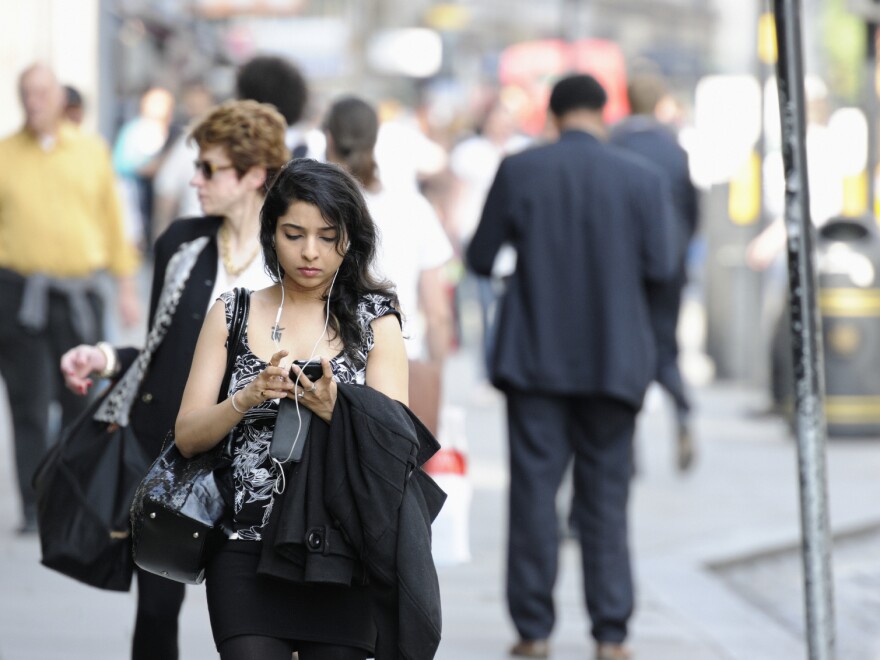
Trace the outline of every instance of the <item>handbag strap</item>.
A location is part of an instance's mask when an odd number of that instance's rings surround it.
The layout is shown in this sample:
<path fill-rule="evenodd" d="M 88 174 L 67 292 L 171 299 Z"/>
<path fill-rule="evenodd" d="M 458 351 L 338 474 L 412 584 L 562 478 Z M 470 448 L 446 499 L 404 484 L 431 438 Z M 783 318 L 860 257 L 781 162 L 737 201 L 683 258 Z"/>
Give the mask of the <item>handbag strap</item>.
<path fill-rule="evenodd" d="M 232 315 L 232 320 L 227 341 L 227 362 L 223 381 L 218 394 L 218 403 L 227 398 L 235 361 L 240 347 L 245 325 L 249 316 L 250 292 L 246 287 L 238 287 L 234 289 L 235 297 Z"/>
<path fill-rule="evenodd" d="M 238 354 L 245 325 L 249 314 L 250 296 L 250 291 L 243 287 L 234 288 L 235 298 L 233 307 L 232 320 L 227 339 L 227 354 L 226 371 L 218 395 L 218 404 L 227 398 L 236 356 Z M 223 456 L 231 457 L 233 439 L 231 430 L 225 443 L 218 443 L 219 450 Z M 174 428 L 167 432 L 163 441 L 160 456 L 164 454 L 167 447 L 174 445 Z"/>
<path fill-rule="evenodd" d="M 121 426 L 128 426 L 130 410 L 149 367 L 153 355 L 162 342 L 171 323 L 189 277 L 199 256 L 211 238 L 204 236 L 191 241 L 181 244 L 169 261 L 166 270 L 164 279 L 152 325 L 144 346 L 129 369 L 113 384 L 93 417 L 97 421 L 117 424 Z"/>

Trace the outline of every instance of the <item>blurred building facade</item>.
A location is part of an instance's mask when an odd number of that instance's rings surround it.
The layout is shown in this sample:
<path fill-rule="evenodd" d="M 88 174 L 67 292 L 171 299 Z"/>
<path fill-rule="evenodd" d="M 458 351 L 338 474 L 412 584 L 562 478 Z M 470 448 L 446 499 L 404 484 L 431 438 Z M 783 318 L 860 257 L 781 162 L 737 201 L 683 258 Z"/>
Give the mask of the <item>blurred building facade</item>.
<path fill-rule="evenodd" d="M 40 60 L 51 65 L 63 83 L 75 86 L 84 96 L 87 107 L 108 90 L 102 89 L 99 79 L 99 0 L 78 0 L 72 3 L 61 0 L 11 0 L 0 4 L 0 71 L 4 72 L 0 89 L 0 135 L 5 135 L 21 126 L 23 118 L 18 98 L 17 77 L 24 68 L 35 61 Z M 87 113 L 86 125 L 95 128 L 96 117 Z"/>
<path fill-rule="evenodd" d="M 425 86 L 446 80 L 460 86 L 493 80 L 501 49 L 519 41 L 553 38 L 572 40 L 590 37 L 618 42 L 628 60 L 651 59 L 684 88 L 704 74 L 739 58 L 715 52 L 720 26 L 725 15 L 724 0 L 598 0 L 586 3 L 575 0 L 465 0 L 443 3 L 426 0 L 84 0 L 73 3 L 56 0 L 13 0 L 0 7 L 0 58 L 6 71 L 16 72 L 37 58 L 50 62 L 64 81 L 81 87 L 95 115 L 90 119 L 106 133 L 112 133 L 132 110 L 132 104 L 148 86 L 159 84 L 176 92 L 189 80 L 203 79 L 222 96 L 230 91 L 235 65 L 258 51 L 284 55 L 296 61 L 313 81 L 318 91 L 344 89 L 376 97 L 387 93 L 415 98 Z M 439 67 L 422 76 L 400 75 L 375 65 L 372 55 L 377 38 L 407 27 L 432 30 L 443 47 Z M 0 90 L 0 106 L 6 129 L 17 124 L 14 85 Z M 400 52 L 401 62 L 412 56 L 412 52 Z"/>

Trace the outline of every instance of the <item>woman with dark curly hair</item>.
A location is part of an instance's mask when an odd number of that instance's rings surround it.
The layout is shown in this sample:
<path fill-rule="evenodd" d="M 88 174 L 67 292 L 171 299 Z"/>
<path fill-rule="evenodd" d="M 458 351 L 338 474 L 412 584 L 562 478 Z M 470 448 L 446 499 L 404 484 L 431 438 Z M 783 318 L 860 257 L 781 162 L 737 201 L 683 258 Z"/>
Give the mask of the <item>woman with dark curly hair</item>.
<path fill-rule="evenodd" d="M 213 633 L 222 660 L 252 658 L 288 660 L 296 650 L 301 660 L 362 659 L 373 653 L 377 634 L 369 594 L 362 580 L 346 586 L 290 582 L 258 574 L 263 541 L 276 523 L 272 513 L 284 489 L 284 465 L 270 455 L 279 407 L 287 399 L 311 411 L 314 425 L 331 422 L 340 384 L 364 384 L 398 402 L 407 403 L 407 363 L 396 297 L 389 284 L 376 279 L 371 268 L 376 249 L 377 233 L 357 183 L 339 167 L 307 159 L 295 159 L 286 165 L 275 180 L 262 207 L 260 236 L 267 272 L 277 284 L 252 293 L 250 309 L 234 365 L 228 398 L 217 404 L 216 393 L 224 377 L 227 350 L 225 344 L 234 306 L 234 295 L 224 293 L 208 314 L 198 342 L 176 426 L 176 444 L 186 457 L 207 451 L 232 433 L 233 459 L 230 471 L 234 494 L 230 512 L 234 533 L 209 563 L 205 577 Z M 311 378 L 287 358 L 296 358 L 321 367 Z"/>

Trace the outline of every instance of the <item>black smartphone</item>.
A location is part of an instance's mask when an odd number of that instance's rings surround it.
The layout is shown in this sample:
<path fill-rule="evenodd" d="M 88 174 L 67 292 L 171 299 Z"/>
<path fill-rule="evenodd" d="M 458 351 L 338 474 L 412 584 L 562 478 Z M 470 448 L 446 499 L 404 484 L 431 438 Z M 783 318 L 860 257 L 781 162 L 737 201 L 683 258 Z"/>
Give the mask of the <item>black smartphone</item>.
<path fill-rule="evenodd" d="M 269 449 L 270 456 L 283 464 L 290 462 L 299 462 L 302 458 L 309 431 L 311 419 L 313 414 L 309 409 L 301 405 L 297 407 L 296 402 L 289 398 L 280 398 L 276 423 Z"/>
<path fill-rule="evenodd" d="M 296 360 L 292 363 L 302 369 L 304 376 L 314 383 L 323 377 L 323 368 L 321 363 L 318 359 L 308 363 L 302 360 Z M 291 366 L 289 374 L 291 380 L 295 381 L 296 383 L 297 375 Z"/>

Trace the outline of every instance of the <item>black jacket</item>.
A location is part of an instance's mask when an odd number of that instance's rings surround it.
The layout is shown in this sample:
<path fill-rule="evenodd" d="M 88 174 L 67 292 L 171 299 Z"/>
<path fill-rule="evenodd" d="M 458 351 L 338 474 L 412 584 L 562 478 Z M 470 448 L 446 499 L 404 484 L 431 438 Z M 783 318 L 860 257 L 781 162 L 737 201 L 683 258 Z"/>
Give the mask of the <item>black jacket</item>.
<path fill-rule="evenodd" d="M 688 243 L 696 232 L 699 216 L 698 195 L 695 187 L 691 180 L 688 154 L 680 145 L 674 132 L 667 126 L 650 117 L 637 115 L 626 118 L 614 126 L 610 136 L 611 143 L 643 158 L 650 163 L 668 180 L 679 227 L 679 237 L 683 242 L 681 247 L 682 257 Z"/>
<path fill-rule="evenodd" d="M 206 235 L 212 238 L 199 255 L 182 292 L 179 303 L 162 343 L 153 355 L 149 368 L 130 413 L 130 423 L 135 435 L 151 458 L 158 456 L 166 433 L 173 427 L 178 412 L 198 337 L 210 302 L 209 298 L 217 276 L 218 252 L 215 237 L 222 221 L 219 217 L 177 219 L 159 238 L 154 249 L 154 265 L 148 328 L 152 326 L 169 261 L 181 244 Z M 122 370 L 127 369 L 134 361 L 141 349 L 130 347 L 117 349 Z"/>
<path fill-rule="evenodd" d="M 441 611 L 438 580 L 431 553 L 431 523 L 439 512 L 446 496 L 420 467 L 440 446 L 420 421 L 406 407 L 369 387 L 339 384 L 336 406 L 330 426 L 314 418 L 301 462 L 290 471 L 282 501 L 276 504 L 270 524 L 264 530 L 259 573 L 299 582 L 345 584 L 368 583 L 377 631 L 376 660 L 404 659 L 421 660 L 433 658 L 440 641 Z"/>
<path fill-rule="evenodd" d="M 641 160 L 580 131 L 566 131 L 556 143 L 533 148 L 503 159 L 489 193 L 480 223 L 466 253 L 468 265 L 479 274 L 489 275 L 501 244 L 511 243 L 517 253 L 517 265 L 499 305 L 494 351 L 490 358 L 491 379 L 497 387 L 555 395 L 589 396 L 602 395 L 617 398 L 638 407 L 655 372 L 655 348 L 645 290 L 647 282 L 671 279 L 678 263 L 676 228 L 668 188 L 658 173 Z"/>

